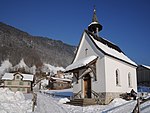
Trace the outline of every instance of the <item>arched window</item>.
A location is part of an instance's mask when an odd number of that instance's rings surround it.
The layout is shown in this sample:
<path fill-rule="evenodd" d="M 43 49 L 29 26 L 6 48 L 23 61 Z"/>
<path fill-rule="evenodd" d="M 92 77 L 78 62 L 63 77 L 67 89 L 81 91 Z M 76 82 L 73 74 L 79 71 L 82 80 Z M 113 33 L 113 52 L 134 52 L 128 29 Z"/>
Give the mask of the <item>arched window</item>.
<path fill-rule="evenodd" d="M 131 73 L 129 71 L 128 76 L 128 86 L 131 87 L 132 87 L 132 82 L 131 77 Z"/>
<path fill-rule="evenodd" d="M 116 85 L 119 86 L 120 86 L 120 73 L 118 68 L 116 71 Z"/>

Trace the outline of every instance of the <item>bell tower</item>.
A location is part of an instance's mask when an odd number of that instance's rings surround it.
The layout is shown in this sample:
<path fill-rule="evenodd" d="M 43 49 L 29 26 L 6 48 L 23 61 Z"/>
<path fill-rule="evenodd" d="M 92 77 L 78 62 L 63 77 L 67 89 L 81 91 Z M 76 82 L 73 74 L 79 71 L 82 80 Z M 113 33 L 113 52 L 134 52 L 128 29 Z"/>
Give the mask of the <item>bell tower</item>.
<path fill-rule="evenodd" d="M 98 36 L 99 36 L 99 32 L 102 30 L 102 26 L 98 21 L 96 14 L 96 10 L 94 6 L 94 12 L 92 20 L 93 21 L 89 24 L 88 29 L 88 30 Z"/>

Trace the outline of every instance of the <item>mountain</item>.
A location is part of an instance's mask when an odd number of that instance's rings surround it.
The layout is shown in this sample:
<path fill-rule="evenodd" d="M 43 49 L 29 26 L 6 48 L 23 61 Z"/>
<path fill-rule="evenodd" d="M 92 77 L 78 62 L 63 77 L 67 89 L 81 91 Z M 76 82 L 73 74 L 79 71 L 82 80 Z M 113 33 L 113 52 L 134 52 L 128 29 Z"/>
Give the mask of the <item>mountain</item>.
<path fill-rule="evenodd" d="M 42 66 L 43 63 L 47 63 L 56 66 L 61 66 L 65 67 L 69 64 L 70 64 L 74 56 L 74 52 L 76 47 L 66 44 L 61 41 L 51 39 L 46 37 L 34 36 L 31 35 L 25 32 L 13 27 L 0 22 L 0 60 L 1 62 L 7 59 L 13 64 L 11 65 L 15 65 L 19 63 L 21 59 L 24 59 L 24 62 L 30 67 L 34 65 L 38 66 Z"/>

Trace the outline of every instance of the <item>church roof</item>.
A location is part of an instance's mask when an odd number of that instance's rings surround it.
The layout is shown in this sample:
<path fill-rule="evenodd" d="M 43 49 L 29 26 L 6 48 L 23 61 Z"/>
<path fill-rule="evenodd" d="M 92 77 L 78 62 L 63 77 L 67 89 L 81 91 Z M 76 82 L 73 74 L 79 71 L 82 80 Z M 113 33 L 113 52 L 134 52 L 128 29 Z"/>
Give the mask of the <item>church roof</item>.
<path fill-rule="evenodd" d="M 91 56 L 89 56 L 79 60 L 66 67 L 66 72 L 72 70 L 80 68 L 87 65 L 88 64 L 93 61 L 98 57 L 94 55 Z"/>
<path fill-rule="evenodd" d="M 134 62 L 124 54 L 122 50 L 116 45 L 109 41 L 103 38 L 99 37 L 98 37 L 92 33 L 86 30 L 85 31 L 92 41 L 97 48 L 106 55 L 110 56 L 117 59 L 132 65 L 135 66 L 136 66 L 138 65 Z"/>

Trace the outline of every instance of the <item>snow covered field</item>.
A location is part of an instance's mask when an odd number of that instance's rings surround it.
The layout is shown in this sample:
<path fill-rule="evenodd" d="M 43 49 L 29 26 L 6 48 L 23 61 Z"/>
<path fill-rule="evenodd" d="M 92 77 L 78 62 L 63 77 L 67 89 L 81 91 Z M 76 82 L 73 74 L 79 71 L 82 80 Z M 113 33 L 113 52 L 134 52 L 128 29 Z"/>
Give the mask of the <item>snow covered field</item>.
<path fill-rule="evenodd" d="M 66 104 L 63 104 L 64 102 L 69 101 L 64 95 L 67 94 L 66 96 L 72 95 L 72 89 L 60 90 L 58 90 L 44 91 L 51 94 L 56 94 L 63 95 L 62 97 L 49 95 L 45 93 L 37 93 L 37 107 L 36 107 L 34 112 L 32 112 L 32 103 L 31 98 L 32 100 L 32 95 L 30 94 L 26 94 L 25 96 L 20 92 L 15 92 L 17 93 L 12 92 L 8 89 L 6 89 L 0 88 L 0 113 L 131 113 L 133 110 L 136 104 L 136 101 L 133 100 L 129 101 L 124 100 L 120 98 L 117 98 L 112 101 L 109 105 L 95 105 L 83 107 L 79 106 L 75 106 Z M 141 113 L 150 113 L 150 101 L 148 101 L 140 105 L 141 111 Z"/>

